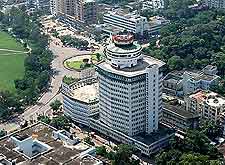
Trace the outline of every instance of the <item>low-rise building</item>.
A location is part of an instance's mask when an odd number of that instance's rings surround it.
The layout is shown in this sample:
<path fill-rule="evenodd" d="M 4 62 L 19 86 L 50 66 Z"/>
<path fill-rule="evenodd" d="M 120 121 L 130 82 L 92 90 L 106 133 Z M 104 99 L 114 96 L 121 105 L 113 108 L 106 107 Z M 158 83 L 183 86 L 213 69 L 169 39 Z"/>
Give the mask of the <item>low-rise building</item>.
<path fill-rule="evenodd" d="M 199 91 L 186 97 L 185 96 L 186 109 L 191 112 L 196 112 L 200 114 L 202 118 L 211 120 L 216 122 L 218 121 L 223 122 L 224 115 L 225 109 L 225 98 L 216 93 L 208 91 L 201 91 L 203 90 Z"/>
<path fill-rule="evenodd" d="M 162 27 L 168 24 L 170 21 L 168 20 L 163 17 L 157 16 L 153 16 L 155 17 L 150 17 L 149 19 L 149 23 L 148 34 L 159 34 Z"/>
<path fill-rule="evenodd" d="M 117 9 L 117 10 L 109 12 L 105 14 L 104 13 L 103 21 L 104 23 L 118 28 L 122 28 L 128 31 L 128 32 L 132 32 L 134 34 L 138 34 L 143 35 L 145 31 L 147 31 L 149 27 L 149 24 L 146 17 L 143 17 L 135 13 L 130 13 L 120 9 Z"/>
<path fill-rule="evenodd" d="M 225 9 L 225 0 L 204 0 L 203 3 L 205 4 L 210 8 L 220 8 Z"/>
<path fill-rule="evenodd" d="M 163 88 L 164 92 L 169 94 L 172 95 L 178 96 L 187 95 L 195 92 L 199 90 L 209 90 L 211 86 L 217 84 L 219 81 L 220 77 L 216 75 L 217 71 L 217 68 L 214 66 L 208 65 L 201 71 L 175 71 L 168 74 L 164 77 L 163 84 Z"/>
<path fill-rule="evenodd" d="M 89 78 L 81 80 L 77 82 L 75 82 L 69 85 L 64 83 L 62 85 L 63 103 L 64 113 L 65 115 L 70 117 L 75 122 L 89 126 L 89 118 L 99 112 L 98 105 L 98 101 L 99 103 L 98 96 L 98 86 L 97 79 L 93 77 L 94 78 Z"/>
<path fill-rule="evenodd" d="M 26 165 L 37 164 L 60 165 L 64 165 L 85 164 L 85 161 L 90 162 L 91 165 L 101 165 L 104 163 L 96 158 L 95 157 L 96 153 L 95 148 L 79 141 L 76 141 L 77 137 L 65 131 L 59 131 L 52 127 L 48 125 L 42 123 L 38 123 L 12 133 L 4 137 L 0 138 L 0 164 L 5 165 Z M 77 143 L 69 143 L 72 141 Z"/>
<path fill-rule="evenodd" d="M 195 113 L 190 112 L 185 110 L 185 106 L 177 104 L 176 105 L 172 105 L 168 103 L 164 103 L 163 106 L 162 116 L 162 120 L 161 122 L 165 123 L 165 124 L 170 126 L 178 130 L 178 131 L 182 131 L 184 132 L 188 129 L 193 129 L 198 127 L 199 123 L 200 116 L 199 114 L 195 112 Z"/>
<path fill-rule="evenodd" d="M 173 96 L 181 96 L 183 95 L 183 91 L 182 76 L 183 75 L 170 73 L 166 75 L 163 80 L 163 92 L 169 94 Z"/>

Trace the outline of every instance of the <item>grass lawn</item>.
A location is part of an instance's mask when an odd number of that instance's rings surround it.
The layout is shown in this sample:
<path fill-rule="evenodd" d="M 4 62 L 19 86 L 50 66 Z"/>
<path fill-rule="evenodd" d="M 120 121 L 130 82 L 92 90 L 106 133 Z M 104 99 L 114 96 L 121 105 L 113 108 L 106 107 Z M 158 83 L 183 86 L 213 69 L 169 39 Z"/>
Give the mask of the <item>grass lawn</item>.
<path fill-rule="evenodd" d="M 15 91 L 14 80 L 17 79 L 22 78 L 24 74 L 25 69 L 24 66 L 24 62 L 26 55 L 25 53 L 16 53 L 4 50 L 0 50 L 0 90 L 8 90 L 13 92 Z M 11 36 L 4 32 L 0 32 L 0 49 L 7 49 L 19 51 L 25 51 L 23 47 L 20 43 L 16 42 L 16 40 L 11 37 Z"/>
<path fill-rule="evenodd" d="M 65 64 L 68 68 L 75 69 L 80 69 L 80 67 L 83 62 L 81 61 L 66 61 Z"/>
<path fill-rule="evenodd" d="M 0 30 L 0 49 L 7 49 L 20 51 L 24 51 L 23 45 L 18 42 L 13 38 L 6 33 L 7 32 L 1 32 Z"/>

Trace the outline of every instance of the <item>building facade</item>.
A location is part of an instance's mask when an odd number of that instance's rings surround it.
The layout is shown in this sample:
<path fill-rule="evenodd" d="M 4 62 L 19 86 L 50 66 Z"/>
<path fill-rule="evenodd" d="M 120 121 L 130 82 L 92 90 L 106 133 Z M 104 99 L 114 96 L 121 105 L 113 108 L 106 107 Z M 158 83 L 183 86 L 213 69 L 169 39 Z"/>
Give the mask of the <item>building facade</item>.
<path fill-rule="evenodd" d="M 193 113 L 185 110 L 185 106 L 179 105 L 171 105 L 167 103 L 164 103 L 163 105 L 162 118 L 162 122 L 176 129 L 176 130 L 185 132 L 186 130 L 191 129 L 197 128 L 199 124 L 200 115 L 197 113 Z"/>
<path fill-rule="evenodd" d="M 162 71 L 165 63 L 156 59 L 150 57 L 146 57 L 141 54 L 142 47 L 133 41 L 133 36 L 128 34 L 112 36 L 112 43 L 107 46 L 104 51 L 107 60 L 101 62 L 97 65 L 98 91 L 95 95 L 99 102 L 95 104 L 98 106 L 98 111 L 94 111 L 93 115 L 90 115 L 90 109 L 83 103 L 82 109 L 79 107 L 80 99 L 78 101 L 78 93 L 84 91 L 90 95 L 91 90 L 86 88 L 84 90 L 85 85 L 76 84 L 83 87 L 74 87 L 73 94 L 71 96 L 71 90 L 72 86 L 67 86 L 63 87 L 64 103 L 64 111 L 65 115 L 71 117 L 74 121 L 88 126 L 92 129 L 101 133 L 119 142 L 132 144 L 142 153 L 148 155 L 155 153 L 169 144 L 169 139 L 174 135 L 174 131 L 164 125 L 159 124 L 162 112 Z M 93 107 L 90 103 L 88 106 Z M 90 98 L 89 95 L 86 99 Z"/>
<path fill-rule="evenodd" d="M 209 90 L 211 86 L 216 85 L 219 81 L 220 77 L 216 75 L 217 73 L 217 68 L 214 66 L 208 65 L 201 71 L 177 71 L 169 73 L 164 77 L 163 82 L 163 88 L 164 92 L 169 94 L 172 95 L 178 96 L 187 95 L 195 92 L 199 90 Z"/>
<path fill-rule="evenodd" d="M 149 25 L 146 17 L 143 17 L 139 15 L 132 13 L 124 13 L 123 11 L 119 11 L 113 11 L 106 14 L 104 14 L 103 21 L 106 24 L 119 28 L 126 30 L 135 34 L 139 34 L 143 35 L 145 31 L 147 31 L 149 27 Z"/>
<path fill-rule="evenodd" d="M 217 122 L 223 122 L 221 123 L 225 122 L 223 121 L 225 109 L 225 98 L 224 98 L 216 93 L 212 92 L 202 91 L 200 91 L 196 93 L 190 95 L 185 98 L 186 108 L 188 111 L 192 112 L 196 112 L 200 114 L 202 118 L 210 120 Z"/>
<path fill-rule="evenodd" d="M 105 48 L 105 54 L 108 60 L 99 64 L 97 69 L 99 81 L 99 100 L 100 120 L 111 128 L 122 132 L 130 136 L 145 132 L 148 133 L 158 130 L 159 115 L 162 109 L 162 103 L 161 99 L 162 93 L 162 73 L 160 68 L 165 64 L 160 61 L 142 56 L 140 46 L 133 43 L 133 37 L 129 35 L 119 35 L 113 37 L 113 43 L 109 45 Z"/>
<path fill-rule="evenodd" d="M 64 113 L 65 115 L 70 117 L 72 120 L 76 122 L 84 125 L 89 126 L 90 122 L 90 117 L 96 115 L 94 114 L 98 114 L 98 93 L 97 95 L 98 90 L 98 86 L 96 78 L 86 78 L 88 79 L 81 80 L 72 84 L 68 85 L 64 83 L 62 84 L 63 104 Z"/>
<path fill-rule="evenodd" d="M 54 15 L 58 16 L 63 15 L 67 15 L 72 17 L 76 20 L 83 22 L 87 24 L 91 24 L 96 23 L 97 19 L 96 17 L 97 11 L 97 5 L 95 0 L 51 0 L 50 3 L 51 9 L 51 13 Z"/>
<path fill-rule="evenodd" d="M 204 0 L 204 3 L 210 8 L 220 8 L 225 9 L 225 0 Z"/>

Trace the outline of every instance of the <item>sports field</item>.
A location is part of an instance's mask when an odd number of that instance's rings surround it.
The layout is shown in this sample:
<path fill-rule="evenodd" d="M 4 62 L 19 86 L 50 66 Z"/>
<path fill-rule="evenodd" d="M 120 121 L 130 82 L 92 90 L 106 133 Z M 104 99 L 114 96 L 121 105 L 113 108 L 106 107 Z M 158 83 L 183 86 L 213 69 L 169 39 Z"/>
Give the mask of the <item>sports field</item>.
<path fill-rule="evenodd" d="M 14 80 L 17 79 L 22 78 L 24 74 L 24 62 L 26 55 L 26 51 L 23 47 L 22 45 L 9 35 L 7 33 L 3 32 L 0 31 L 0 91 L 3 90 L 15 91 Z"/>

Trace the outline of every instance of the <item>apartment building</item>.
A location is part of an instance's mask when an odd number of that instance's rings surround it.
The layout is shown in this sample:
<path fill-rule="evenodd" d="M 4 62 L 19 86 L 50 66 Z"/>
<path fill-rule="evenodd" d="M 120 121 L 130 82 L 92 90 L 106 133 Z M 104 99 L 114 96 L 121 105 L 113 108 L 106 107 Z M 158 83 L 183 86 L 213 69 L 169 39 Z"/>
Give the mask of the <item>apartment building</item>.
<path fill-rule="evenodd" d="M 106 163 L 96 158 L 96 151 L 95 147 L 89 145 L 84 143 L 76 136 L 64 130 L 58 130 L 50 126 L 43 123 L 36 123 L 25 128 L 15 131 L 4 137 L 0 138 L 0 165 L 27 165 L 31 164 L 60 165 L 74 165 L 79 164 L 102 165 Z"/>
<path fill-rule="evenodd" d="M 196 112 L 200 114 L 202 118 L 211 120 L 216 122 L 218 121 L 223 122 L 223 118 L 225 110 L 225 98 L 216 93 L 210 91 L 206 91 L 200 90 L 202 91 L 199 91 L 186 97 L 185 100 L 186 105 L 186 109 L 191 112 Z"/>
<path fill-rule="evenodd" d="M 50 3 L 51 9 L 51 13 L 54 15 L 58 16 L 62 15 L 66 15 L 76 18 L 74 19 L 83 22 L 87 24 L 91 24 L 96 23 L 97 19 L 96 17 L 97 11 L 97 5 L 95 0 L 51 0 Z"/>

